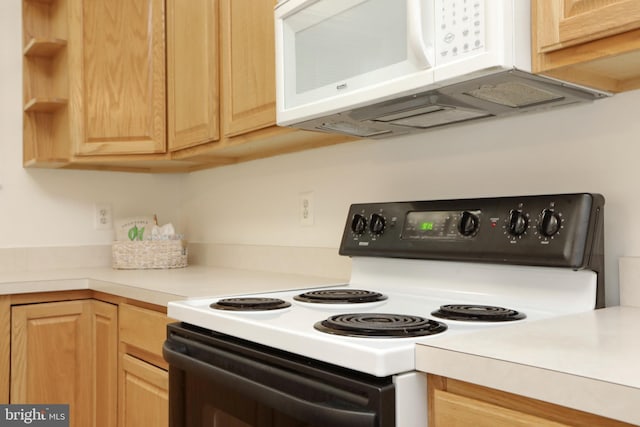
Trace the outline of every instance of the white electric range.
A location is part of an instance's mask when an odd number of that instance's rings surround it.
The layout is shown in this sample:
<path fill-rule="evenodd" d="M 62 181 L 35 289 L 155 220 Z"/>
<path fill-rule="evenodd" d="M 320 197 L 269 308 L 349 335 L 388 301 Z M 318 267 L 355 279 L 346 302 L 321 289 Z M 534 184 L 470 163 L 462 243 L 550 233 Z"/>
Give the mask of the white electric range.
<path fill-rule="evenodd" d="M 278 359 L 287 374 L 296 371 L 323 384 L 330 383 L 338 371 L 340 377 L 368 378 L 374 383 L 383 382 L 355 414 L 338 412 L 343 418 L 331 418 L 333 409 L 358 405 L 346 398 L 337 405 L 319 405 L 328 418 L 312 418 L 321 425 L 426 426 L 426 410 L 415 412 L 426 400 L 425 375 L 415 372 L 415 344 L 445 336 L 468 334 L 478 329 L 507 327 L 520 323 L 589 310 L 602 306 L 604 301 L 603 246 L 603 197 L 596 194 L 563 194 L 517 197 L 363 204 L 351 205 L 339 253 L 352 257 L 352 274 L 349 283 L 316 289 L 302 289 L 272 293 L 189 300 L 169 303 L 168 315 L 184 323 L 170 329 L 165 356 L 172 363 L 171 339 L 187 349 L 191 340 L 211 349 L 226 341 L 233 344 L 229 354 L 243 354 L 250 349 L 252 356 L 245 361 Z M 318 410 L 313 391 L 306 402 L 293 411 L 286 395 L 298 403 L 297 397 L 273 388 L 273 384 L 268 387 L 272 396 L 253 396 L 250 392 L 240 399 L 266 404 L 273 411 L 291 416 L 305 426 L 305 415 Z M 190 367 L 184 362 L 174 362 L 183 377 Z M 393 389 L 393 399 L 382 390 Z M 301 372 L 309 366 L 313 367 L 313 373 Z M 267 373 L 274 369 L 272 365 L 263 367 Z M 295 367 L 287 366 L 287 360 L 294 361 Z M 224 365 L 228 372 L 237 369 Z M 258 424 L 241 420 L 248 426 Z"/>

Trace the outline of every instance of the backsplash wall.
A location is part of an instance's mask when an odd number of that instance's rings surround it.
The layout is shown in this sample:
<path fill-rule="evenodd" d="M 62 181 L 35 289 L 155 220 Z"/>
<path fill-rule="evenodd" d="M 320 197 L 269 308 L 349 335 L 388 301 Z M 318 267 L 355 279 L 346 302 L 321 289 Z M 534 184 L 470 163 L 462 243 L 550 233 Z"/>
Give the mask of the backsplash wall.
<path fill-rule="evenodd" d="M 360 202 L 493 196 L 572 192 L 600 192 L 606 197 L 605 218 L 607 286 L 608 304 L 618 303 L 618 274 L 617 259 L 622 255 L 636 256 L 640 254 L 640 234 L 633 226 L 640 208 L 640 146 L 638 142 L 640 131 L 637 108 L 640 103 L 640 90 L 585 105 L 503 119 L 468 124 L 390 140 L 362 141 L 192 173 L 186 178 L 182 213 L 191 241 L 222 244 L 333 248 L 337 251 L 349 203 Z M 314 209 L 314 226 L 302 226 L 299 219 L 299 193 L 313 191 Z"/>

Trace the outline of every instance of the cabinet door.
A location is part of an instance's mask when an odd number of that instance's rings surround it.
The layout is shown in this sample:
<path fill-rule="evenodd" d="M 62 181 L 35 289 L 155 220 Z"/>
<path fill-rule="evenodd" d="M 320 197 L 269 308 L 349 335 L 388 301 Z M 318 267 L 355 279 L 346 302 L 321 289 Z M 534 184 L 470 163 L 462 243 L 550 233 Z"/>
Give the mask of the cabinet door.
<path fill-rule="evenodd" d="M 433 427 L 446 427 L 450 426 L 469 427 L 561 427 L 569 427 L 565 424 L 558 423 L 538 417 L 477 400 L 445 392 L 440 390 L 436 390 L 433 399 Z"/>
<path fill-rule="evenodd" d="M 6 295 L 0 295 L 0 404 L 8 404 L 9 402 L 10 383 L 11 339 L 11 320 L 10 297 Z"/>
<path fill-rule="evenodd" d="M 168 426 L 168 372 L 122 352 L 121 353 L 119 382 L 120 392 L 119 408 L 120 418 L 119 427 L 131 427 L 148 426 L 161 427 Z"/>
<path fill-rule="evenodd" d="M 72 138 L 75 142 L 75 152 L 79 155 L 135 154 L 166 152 L 165 75 L 164 0 L 69 0 L 72 6 L 69 43 L 70 73 L 75 73 L 70 79 Z"/>
<path fill-rule="evenodd" d="M 91 329 L 92 337 L 91 350 L 91 362 L 93 385 L 92 391 L 93 401 L 93 422 L 92 426 L 99 427 L 117 427 L 117 416 L 118 334 L 118 310 L 117 305 L 91 300 Z"/>
<path fill-rule="evenodd" d="M 221 43 L 222 57 L 222 98 L 223 128 L 225 136 L 232 136 L 275 125 L 275 43 L 273 10 L 276 3 L 274 0 L 220 0 Z"/>
<path fill-rule="evenodd" d="M 534 2 L 534 12 L 538 17 L 536 24 L 538 52 L 548 52 L 570 46 L 595 40 L 640 28 L 640 2 L 633 0 L 539 0 Z"/>
<path fill-rule="evenodd" d="M 427 382 L 428 388 L 428 414 L 430 427 L 448 427 L 452 426 L 465 427 L 566 427 L 570 426 L 579 427 L 630 427 L 630 424 L 546 402 L 489 388 L 474 384 L 448 378 L 428 374 Z"/>
<path fill-rule="evenodd" d="M 94 426 L 114 427 L 116 422 L 117 322 L 117 308 L 111 304 L 89 300 L 72 301 L 16 306 L 12 308 L 11 391 L 11 403 L 70 404 L 70 425 L 75 427 Z"/>
<path fill-rule="evenodd" d="M 168 143 L 170 152 L 219 139 L 219 120 L 218 41 L 218 0 L 167 0 L 167 77 L 168 99 Z"/>

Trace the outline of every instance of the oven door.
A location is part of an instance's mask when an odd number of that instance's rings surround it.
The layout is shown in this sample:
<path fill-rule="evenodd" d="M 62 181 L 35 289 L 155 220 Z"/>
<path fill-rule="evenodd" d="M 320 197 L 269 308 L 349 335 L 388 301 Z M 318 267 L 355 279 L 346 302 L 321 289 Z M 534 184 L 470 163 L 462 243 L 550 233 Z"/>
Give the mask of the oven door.
<path fill-rule="evenodd" d="M 169 324 L 163 354 L 169 364 L 170 388 L 170 427 L 196 426 L 237 427 L 267 426 L 288 427 L 395 427 L 395 390 L 391 377 L 378 378 L 333 366 L 274 349 L 253 344 L 187 324 Z"/>

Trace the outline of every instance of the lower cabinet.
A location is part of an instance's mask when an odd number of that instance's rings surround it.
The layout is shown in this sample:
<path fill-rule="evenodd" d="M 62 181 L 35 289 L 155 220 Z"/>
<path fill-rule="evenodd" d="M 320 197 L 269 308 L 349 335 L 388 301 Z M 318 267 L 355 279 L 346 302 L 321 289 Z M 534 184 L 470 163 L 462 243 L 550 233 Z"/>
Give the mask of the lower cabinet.
<path fill-rule="evenodd" d="M 95 426 L 116 427 L 117 357 L 117 306 L 96 300 L 70 301 L 22 305 L 11 307 L 11 363 L 10 402 L 16 404 L 22 403 L 43 404 L 69 404 L 70 425 L 76 427 Z"/>
<path fill-rule="evenodd" d="M 119 427 L 156 426 L 168 426 L 168 372 L 122 352 L 120 359 L 119 385 L 120 395 Z"/>
<path fill-rule="evenodd" d="M 0 403 L 25 404 L 69 404 L 70 427 L 159 427 L 168 426 L 168 366 L 162 356 L 162 346 L 166 333 L 166 324 L 172 322 L 163 311 L 163 307 L 139 303 L 149 308 L 143 308 L 121 298 L 105 294 L 94 295 L 90 290 L 85 293 L 73 295 L 73 300 L 64 300 L 66 296 L 53 293 L 36 295 L 4 296 L 0 298 L 0 321 L 11 324 L 0 330 L 0 385 Z"/>
<path fill-rule="evenodd" d="M 428 391 L 429 427 L 570 427 L 591 427 L 595 426 L 606 427 L 630 427 L 630 424 L 625 423 L 565 407 L 473 384 L 434 375 L 428 375 Z"/>
<path fill-rule="evenodd" d="M 158 426 L 168 426 L 168 366 L 162 356 L 162 347 L 166 334 L 166 324 L 172 321 L 164 313 L 124 303 L 119 306 L 119 376 L 119 427 Z"/>

